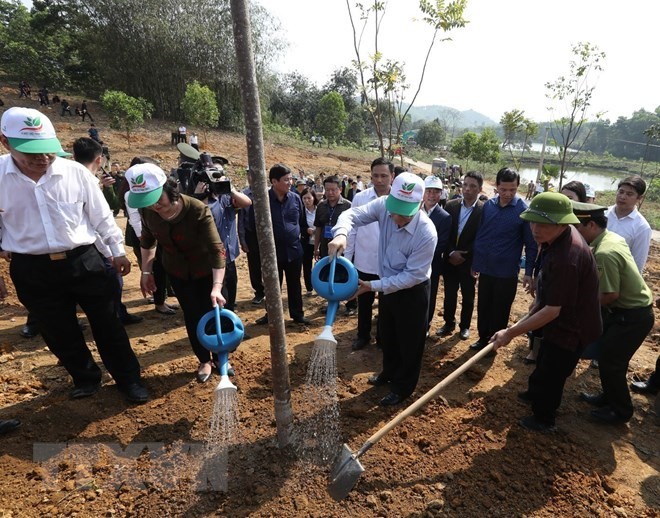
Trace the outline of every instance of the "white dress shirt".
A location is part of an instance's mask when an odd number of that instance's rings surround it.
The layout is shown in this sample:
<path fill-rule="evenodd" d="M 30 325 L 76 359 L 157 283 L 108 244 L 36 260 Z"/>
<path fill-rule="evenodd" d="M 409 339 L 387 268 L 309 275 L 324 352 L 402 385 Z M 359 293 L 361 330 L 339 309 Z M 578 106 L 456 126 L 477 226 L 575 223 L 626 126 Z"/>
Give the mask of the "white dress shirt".
<path fill-rule="evenodd" d="M 38 255 L 68 251 L 83 245 L 94 244 L 98 235 L 111 252 L 113 257 L 125 255 L 122 233 L 115 220 L 98 184 L 98 179 L 82 165 L 70 160 L 56 158 L 45 174 L 36 182 L 20 172 L 10 155 L 0 156 L 0 210 L 0 225 L 2 229 L 2 249 L 11 252 Z"/>
<path fill-rule="evenodd" d="M 628 245 L 640 273 L 642 273 L 644 267 L 647 261 L 652 233 L 652 229 L 647 221 L 636 208 L 629 214 L 620 218 L 617 215 L 615 211 L 615 205 L 609 207 L 605 214 L 608 220 L 607 229 L 614 232 L 624 238 Z"/>
<path fill-rule="evenodd" d="M 348 242 L 344 255 L 347 259 L 351 260 L 356 268 L 361 272 L 375 275 L 379 275 L 378 249 L 380 228 L 377 222 L 368 225 L 352 229 L 347 238 Z M 364 205 L 378 198 L 377 194 L 373 188 L 369 188 L 356 194 L 352 201 L 351 207 L 356 207 Z"/>

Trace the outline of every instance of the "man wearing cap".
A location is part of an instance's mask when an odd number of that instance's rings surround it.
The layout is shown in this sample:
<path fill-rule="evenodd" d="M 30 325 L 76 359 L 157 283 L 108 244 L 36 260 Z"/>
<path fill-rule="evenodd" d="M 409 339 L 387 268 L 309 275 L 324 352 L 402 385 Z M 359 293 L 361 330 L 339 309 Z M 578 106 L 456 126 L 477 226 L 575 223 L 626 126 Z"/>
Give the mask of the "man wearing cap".
<path fill-rule="evenodd" d="M 381 373 L 369 379 L 369 383 L 375 385 L 389 385 L 391 392 L 380 401 L 381 405 L 397 405 L 412 394 L 418 382 L 427 328 L 431 264 L 438 239 L 435 227 L 424 211 L 419 210 L 424 196 L 424 181 L 412 173 L 402 173 L 393 182 L 390 194 L 386 197 L 381 197 L 363 206 L 343 212 L 333 230 L 334 239 L 328 245 L 329 256 L 340 254 L 346 249 L 348 233 L 354 228 L 378 221 L 380 230 L 379 241 L 379 280 L 360 281 L 356 296 L 370 292 L 382 292 L 379 304 L 379 331 L 383 354 L 383 368 Z"/>
<path fill-rule="evenodd" d="M 448 240 L 451 224 L 451 217 L 444 209 L 440 203 L 443 186 L 442 182 L 438 176 L 430 175 L 425 178 L 425 187 L 423 201 L 423 209 L 431 220 L 436 229 L 437 237 L 437 243 L 433 258 L 431 275 L 430 280 L 430 293 L 427 332 L 428 334 L 435 311 L 437 294 L 438 290 L 440 277 L 443 270 L 443 263 L 442 256 Z"/>
<path fill-rule="evenodd" d="M 517 290 L 520 258 L 524 245 L 526 259 L 525 274 L 522 284 L 524 289 L 533 290 L 532 281 L 532 272 L 537 250 L 537 245 L 532 236 L 528 222 L 518 217 L 528 206 L 517 194 L 520 181 L 519 173 L 509 168 L 503 168 L 498 171 L 496 178 L 496 197 L 484 203 L 481 223 L 473 245 L 474 254 L 472 267 L 473 275 L 478 278 L 477 324 L 479 335 L 479 340 L 469 347 L 473 350 L 479 350 L 485 347 L 494 332 L 507 326 L 511 309 Z"/>
<path fill-rule="evenodd" d="M 542 330 L 542 339 L 535 369 L 529 377 L 527 391 L 519 394 L 519 399 L 532 404 L 533 415 L 519 420 L 520 425 L 530 430 L 543 432 L 555 430 L 555 413 L 561 402 L 565 381 L 575 368 L 585 347 L 599 336 L 602 330 L 598 292 L 598 274 L 593 255 L 573 224 L 580 222 L 573 212 L 570 200 L 564 194 L 547 192 L 534 197 L 528 208 L 519 217 L 529 222 L 534 238 L 541 247 L 536 267 L 538 284 L 536 299 L 527 316 L 511 327 L 497 331 L 491 338 L 495 349 L 507 345 L 514 337 L 536 330 Z"/>
<path fill-rule="evenodd" d="M 609 219 L 606 214 L 606 208 L 591 204 L 573 202 L 574 210 L 581 223 L 576 228 L 592 248 L 600 278 L 600 302 L 603 312 L 603 333 L 598 341 L 600 350 L 599 365 L 602 393 L 598 394 L 581 393 L 582 399 L 598 407 L 591 412 L 591 416 L 598 422 L 609 424 L 623 423 L 631 419 L 634 411 L 627 384 L 626 375 L 630 360 L 653 327 L 654 321 L 652 293 L 644 281 L 624 238 L 607 229 Z"/>
<path fill-rule="evenodd" d="M 449 201 L 445 207 L 452 220 L 448 242 L 444 254 L 443 278 L 444 282 L 444 301 L 443 312 L 444 324 L 437 332 L 437 336 L 447 336 L 454 332 L 456 325 L 455 315 L 458 299 L 458 292 L 460 287 L 462 299 L 459 326 L 459 335 L 462 340 L 468 339 L 470 335 L 470 328 L 474 307 L 476 280 L 471 273 L 471 268 L 473 256 L 473 244 L 480 225 L 483 206 L 483 202 L 478 198 L 483 185 L 483 178 L 481 174 L 470 170 L 465 176 L 463 182 L 463 198 Z"/>
<path fill-rule="evenodd" d="M 114 280 L 107 275 L 102 257 L 94 246 L 97 236 L 112 252 L 114 267 L 123 276 L 130 272 L 130 263 L 124 254 L 123 237 L 99 188 L 97 179 L 81 164 L 55 157 L 62 149 L 51 121 L 37 110 L 24 108 L 11 108 L 2 115 L 0 143 L 10 152 L 0 158 L 0 206 L 2 210 L 2 248 L 11 253 L 10 273 L 19 299 L 38 320 L 44 341 L 73 378 L 72 399 L 94 395 L 100 388 L 102 373 L 92 357 L 77 323 L 76 304 L 80 305 L 87 316 L 103 363 L 129 401 L 142 403 L 148 400 L 148 393 L 140 380 L 140 367 L 124 329 L 115 312 L 113 302 Z M 6 289 L 0 283 L 0 297 L 6 297 Z"/>

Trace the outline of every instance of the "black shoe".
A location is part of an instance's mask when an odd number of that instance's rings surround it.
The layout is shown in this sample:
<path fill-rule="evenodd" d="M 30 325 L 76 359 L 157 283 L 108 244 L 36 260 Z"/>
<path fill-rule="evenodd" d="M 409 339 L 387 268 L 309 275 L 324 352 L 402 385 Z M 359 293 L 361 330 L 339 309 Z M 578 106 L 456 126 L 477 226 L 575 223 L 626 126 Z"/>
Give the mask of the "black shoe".
<path fill-rule="evenodd" d="M 525 404 L 532 404 L 532 398 L 529 392 L 530 391 L 522 391 L 524 392 L 519 392 L 517 395 L 517 399 L 521 402 Z"/>
<path fill-rule="evenodd" d="M 597 422 L 603 424 L 621 424 L 626 423 L 629 419 L 624 418 L 609 406 L 603 406 L 602 408 L 595 409 L 590 412 L 590 416 Z"/>
<path fill-rule="evenodd" d="M 405 398 L 404 396 L 397 394 L 391 391 L 387 396 L 383 397 L 379 402 L 379 406 L 392 406 L 397 405 L 402 402 Z"/>
<path fill-rule="evenodd" d="M 526 365 L 533 365 L 537 363 L 536 359 L 530 358 L 525 357 L 524 359 L 523 357 L 523 363 Z"/>
<path fill-rule="evenodd" d="M 127 325 L 135 324 L 143 321 L 145 319 L 142 316 L 129 314 L 127 313 L 121 320 L 122 324 L 126 326 Z"/>
<path fill-rule="evenodd" d="M 72 389 L 70 393 L 71 399 L 79 399 L 89 397 L 99 392 L 101 386 L 99 382 L 95 384 L 89 384 L 77 386 Z"/>
<path fill-rule="evenodd" d="M 607 401 L 606 401 L 603 393 L 595 394 L 588 393 L 584 392 L 580 392 L 579 396 L 580 400 L 584 401 L 594 406 L 598 407 L 602 407 L 607 405 Z"/>
<path fill-rule="evenodd" d="M 464 328 L 460 330 L 459 336 L 461 340 L 465 340 L 469 338 L 470 336 L 470 331 L 468 328 Z"/>
<path fill-rule="evenodd" d="M 295 317 L 293 318 L 293 322 L 304 325 L 310 325 L 311 323 L 311 321 L 307 318 L 303 316 L 299 317 Z"/>
<path fill-rule="evenodd" d="M 454 325 L 450 325 L 446 324 L 440 328 L 436 331 L 436 335 L 439 336 L 444 337 L 453 334 L 455 327 Z"/>
<path fill-rule="evenodd" d="M 129 402 L 141 404 L 147 402 L 149 399 L 149 394 L 147 389 L 140 382 L 135 382 L 125 386 L 119 387 L 119 390 L 123 393 L 125 397 Z"/>
<path fill-rule="evenodd" d="M 259 296 L 255 295 L 251 301 L 251 304 L 255 305 L 259 305 L 263 303 L 265 297 L 262 295 L 263 296 Z"/>
<path fill-rule="evenodd" d="M 347 307 L 344 312 L 344 316 L 353 316 L 357 314 L 357 310 L 353 308 L 349 308 Z"/>
<path fill-rule="evenodd" d="M 630 387 L 632 391 L 637 393 L 644 394 L 655 395 L 660 391 L 660 387 L 653 384 L 648 380 L 646 381 L 636 381 L 631 383 Z"/>
<path fill-rule="evenodd" d="M 381 386 L 385 385 L 389 383 L 389 381 L 379 375 L 372 375 L 374 376 L 370 376 L 367 380 L 367 383 L 374 386 Z"/>
<path fill-rule="evenodd" d="M 353 351 L 361 350 L 362 349 L 369 345 L 370 341 L 370 339 L 360 338 L 359 337 L 353 341 L 351 347 Z"/>
<path fill-rule="evenodd" d="M 27 339 L 30 339 L 39 335 L 39 331 L 36 325 L 31 325 L 25 324 L 27 325 L 24 325 L 20 332 L 20 336 Z"/>
<path fill-rule="evenodd" d="M 268 316 L 267 314 L 257 319 L 255 322 L 258 325 L 264 325 L 268 324 Z"/>
<path fill-rule="evenodd" d="M 480 340 L 470 345 L 470 349 L 474 351 L 479 351 L 488 345 Z"/>
<path fill-rule="evenodd" d="M 15 418 L 10 420 L 0 420 L 0 435 L 4 435 L 9 433 L 15 430 L 21 426 L 21 422 Z"/>
<path fill-rule="evenodd" d="M 521 419 L 518 422 L 520 426 L 528 430 L 537 432 L 546 433 L 555 432 L 556 428 L 554 424 L 546 423 L 548 422 L 541 421 L 532 415 L 533 416 L 528 416 Z"/>

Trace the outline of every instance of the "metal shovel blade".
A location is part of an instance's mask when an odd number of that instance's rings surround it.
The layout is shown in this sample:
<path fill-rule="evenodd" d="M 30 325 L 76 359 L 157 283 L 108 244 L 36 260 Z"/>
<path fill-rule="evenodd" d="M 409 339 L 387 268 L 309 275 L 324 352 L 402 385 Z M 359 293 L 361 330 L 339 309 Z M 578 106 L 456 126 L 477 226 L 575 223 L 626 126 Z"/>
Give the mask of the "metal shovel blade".
<path fill-rule="evenodd" d="M 331 471 L 328 491 L 331 497 L 336 501 L 340 501 L 347 497 L 365 470 L 357 457 L 350 449 L 347 444 L 343 444 L 342 449 L 338 455 Z"/>

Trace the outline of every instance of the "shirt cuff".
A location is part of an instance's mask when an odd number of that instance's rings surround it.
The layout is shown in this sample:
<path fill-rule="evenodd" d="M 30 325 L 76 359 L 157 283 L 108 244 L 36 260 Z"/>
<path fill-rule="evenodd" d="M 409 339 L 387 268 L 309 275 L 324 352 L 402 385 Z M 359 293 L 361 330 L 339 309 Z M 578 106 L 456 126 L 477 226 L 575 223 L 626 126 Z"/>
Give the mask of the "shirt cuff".
<path fill-rule="evenodd" d="M 372 291 L 377 292 L 381 292 L 382 290 L 382 280 L 372 280 L 374 281 L 370 281 L 370 283 Z"/>
<path fill-rule="evenodd" d="M 109 247 L 111 251 L 112 255 L 112 257 L 125 256 L 126 254 L 123 244 L 116 244 L 114 245 L 110 245 Z"/>

